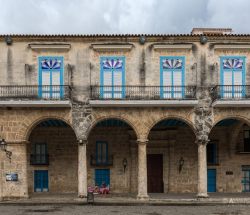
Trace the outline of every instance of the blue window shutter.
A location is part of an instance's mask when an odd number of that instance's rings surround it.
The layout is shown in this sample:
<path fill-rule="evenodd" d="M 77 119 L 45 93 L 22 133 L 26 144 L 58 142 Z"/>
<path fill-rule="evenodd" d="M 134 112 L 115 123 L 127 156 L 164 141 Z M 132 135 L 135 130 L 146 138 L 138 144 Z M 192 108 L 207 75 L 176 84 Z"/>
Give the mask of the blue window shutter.
<path fill-rule="evenodd" d="M 175 98 L 181 98 L 182 96 L 182 71 L 174 71 L 173 74 L 173 85 L 172 89 L 173 89 L 172 91 L 174 99 Z"/>
<path fill-rule="evenodd" d="M 160 59 L 160 89 L 161 97 L 164 98 L 168 99 L 175 98 L 180 98 L 185 96 L 185 90 L 184 86 L 185 78 L 184 74 L 185 70 L 185 58 L 181 56 L 165 56 L 167 57 L 161 56 Z"/>
<path fill-rule="evenodd" d="M 245 87 L 242 85 L 245 85 L 245 57 L 243 56 L 222 56 L 224 57 L 220 57 L 220 61 L 221 65 L 220 64 L 221 72 L 221 86 L 222 84 L 221 91 L 221 96 L 225 98 L 239 98 L 244 96 L 245 94 Z"/>
<path fill-rule="evenodd" d="M 162 75 L 163 83 L 163 98 L 171 98 L 172 96 L 172 72 L 170 71 L 164 71 Z"/>
<path fill-rule="evenodd" d="M 116 56 L 112 57 L 101 57 L 100 59 L 101 75 L 100 79 L 101 85 L 101 97 L 104 98 L 112 98 L 117 99 L 124 98 L 125 94 L 125 57 L 119 57 Z"/>
<path fill-rule="evenodd" d="M 64 70 L 64 64 L 63 57 L 59 57 L 53 56 L 54 57 L 48 56 L 43 56 L 38 58 L 39 68 L 39 76 L 38 80 L 39 88 L 39 97 L 44 98 L 53 98 L 58 99 L 63 98 L 64 94 L 64 90 L 62 86 L 63 84 L 64 86 L 64 74 L 63 76 Z M 54 87 L 56 86 L 54 85 L 60 85 L 58 86 Z"/>
<path fill-rule="evenodd" d="M 113 90 L 112 83 L 112 71 L 104 71 L 103 74 L 103 98 L 112 98 L 112 93 L 113 95 L 112 88 Z"/>
<path fill-rule="evenodd" d="M 108 159 L 108 143 L 104 141 L 97 141 L 96 144 L 96 162 L 100 164 L 104 164 L 107 163 Z"/>

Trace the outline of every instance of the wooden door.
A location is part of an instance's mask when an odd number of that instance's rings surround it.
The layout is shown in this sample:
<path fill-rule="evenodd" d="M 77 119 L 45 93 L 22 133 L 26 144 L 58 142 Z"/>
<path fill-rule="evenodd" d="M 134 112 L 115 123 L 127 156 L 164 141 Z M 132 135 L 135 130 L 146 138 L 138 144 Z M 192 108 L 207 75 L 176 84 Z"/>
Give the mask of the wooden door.
<path fill-rule="evenodd" d="M 148 193 L 163 193 L 163 155 L 161 154 L 148 154 L 147 157 L 147 171 L 148 189 Z"/>

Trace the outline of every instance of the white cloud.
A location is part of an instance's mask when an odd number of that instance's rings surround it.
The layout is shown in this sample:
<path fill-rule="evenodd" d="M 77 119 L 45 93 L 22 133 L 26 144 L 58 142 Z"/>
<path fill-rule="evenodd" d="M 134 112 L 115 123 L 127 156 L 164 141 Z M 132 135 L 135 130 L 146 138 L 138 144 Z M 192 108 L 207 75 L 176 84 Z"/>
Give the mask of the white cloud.
<path fill-rule="evenodd" d="M 60 34 L 65 33 L 69 34 L 118 33 L 190 33 L 193 27 L 232 27 L 236 33 L 250 33 L 250 26 L 247 21 L 250 20 L 250 0 L 0 0 L 1 11 L 0 16 L 0 34 L 19 33 L 29 33 Z"/>

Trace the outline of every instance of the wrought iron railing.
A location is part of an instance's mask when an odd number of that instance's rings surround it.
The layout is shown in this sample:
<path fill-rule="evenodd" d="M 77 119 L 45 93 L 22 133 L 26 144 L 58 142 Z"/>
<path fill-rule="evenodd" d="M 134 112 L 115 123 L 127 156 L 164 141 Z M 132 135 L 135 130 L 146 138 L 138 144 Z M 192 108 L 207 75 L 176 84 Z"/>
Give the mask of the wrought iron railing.
<path fill-rule="evenodd" d="M 33 165 L 49 165 L 49 155 L 47 154 L 31 154 L 30 157 L 30 164 Z"/>
<path fill-rule="evenodd" d="M 3 100 L 13 99 L 20 100 L 65 100 L 70 99 L 71 93 L 71 87 L 67 85 L 41 85 L 43 86 L 35 85 L 7 85 L 3 86 L 0 86 L 0 99 Z"/>
<path fill-rule="evenodd" d="M 214 100 L 219 99 L 225 100 L 229 100 L 236 99 L 234 100 L 243 99 L 249 99 L 250 97 L 250 85 L 218 85 L 212 88 L 212 96 Z"/>
<path fill-rule="evenodd" d="M 91 155 L 90 158 L 90 165 L 93 166 L 112 166 L 113 164 L 113 155 L 111 155 L 104 158 L 106 159 L 97 159 L 99 158 L 95 155 Z"/>
<path fill-rule="evenodd" d="M 95 100 L 175 100 L 191 100 L 196 99 L 196 86 L 134 86 L 128 85 L 126 86 L 91 86 L 90 99 Z"/>

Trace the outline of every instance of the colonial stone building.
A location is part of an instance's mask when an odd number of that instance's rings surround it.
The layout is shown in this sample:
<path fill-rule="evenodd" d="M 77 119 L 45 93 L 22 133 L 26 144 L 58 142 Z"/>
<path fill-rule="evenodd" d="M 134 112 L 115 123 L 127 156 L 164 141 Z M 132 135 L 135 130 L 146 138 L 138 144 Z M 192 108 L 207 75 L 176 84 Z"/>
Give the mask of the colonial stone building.
<path fill-rule="evenodd" d="M 78 193 L 79 197 L 85 197 L 89 187 L 101 186 L 105 183 L 112 193 L 135 193 L 139 199 L 148 199 L 148 193 L 195 193 L 200 197 L 207 197 L 207 192 L 250 192 L 250 88 L 250 35 L 237 35 L 232 33 L 231 29 L 193 29 L 192 34 L 182 35 L 0 35 L 0 136 L 7 144 L 7 150 L 12 152 L 11 160 L 6 157 L 4 151 L 0 151 L 1 171 L 1 198 L 19 198 L 31 196 L 34 192 L 65 193 Z"/>

